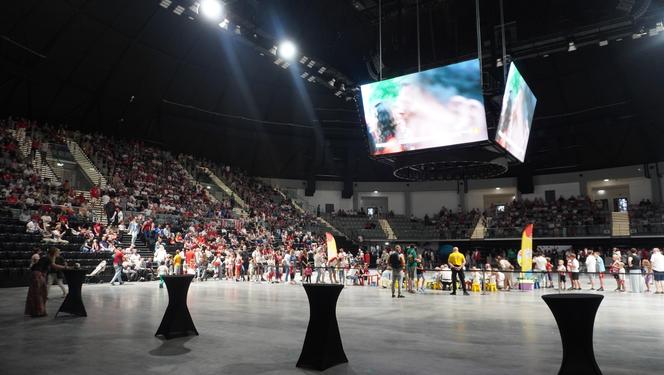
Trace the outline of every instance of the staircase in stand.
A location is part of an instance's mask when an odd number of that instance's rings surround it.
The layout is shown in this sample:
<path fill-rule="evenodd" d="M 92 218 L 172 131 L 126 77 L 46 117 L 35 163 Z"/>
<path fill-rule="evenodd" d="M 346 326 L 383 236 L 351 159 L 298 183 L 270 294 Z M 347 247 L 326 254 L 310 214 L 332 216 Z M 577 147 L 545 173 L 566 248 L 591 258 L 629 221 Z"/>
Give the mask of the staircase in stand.
<path fill-rule="evenodd" d="M 207 174 L 212 181 L 225 193 L 229 196 L 244 210 L 246 211 L 247 205 L 242 198 L 231 189 L 217 176 L 212 171 L 205 167 L 199 167 L 203 172 Z"/>
<path fill-rule="evenodd" d="M 625 237 L 631 235 L 630 230 L 630 223 L 629 216 L 628 212 L 612 212 L 612 237 Z"/>
<path fill-rule="evenodd" d="M 28 158 L 32 147 L 32 142 L 31 138 L 26 135 L 25 128 L 20 128 L 15 131 L 11 132 L 14 136 L 18 142 L 18 149 L 20 153 L 23 158 Z"/>
<path fill-rule="evenodd" d="M 190 172 L 190 171 L 183 167 L 177 160 L 174 159 L 170 162 L 179 164 L 185 172 L 188 180 L 194 185 L 200 185 L 194 178 Z M 212 202 L 216 203 L 220 202 L 218 198 L 206 191 L 206 194 Z"/>
<path fill-rule="evenodd" d="M 32 163 L 33 167 L 43 180 L 49 179 L 49 180 L 57 182 L 61 182 L 59 176 L 43 158 L 40 151 L 36 151 Z M 60 176 L 62 175 L 62 171 L 60 171 Z"/>
<path fill-rule="evenodd" d="M 322 217 L 318 216 L 316 219 L 321 225 L 321 226 L 325 228 L 332 233 L 336 235 L 345 237 L 350 238 L 346 234 L 342 232 L 335 227 L 329 222 Z M 306 210 L 294 199 L 289 198 L 286 194 L 277 187 L 273 185 L 273 187 L 279 194 L 283 199 L 290 201 L 292 205 L 296 210 L 302 214 L 305 214 Z"/>
<path fill-rule="evenodd" d="M 484 217 L 485 216 L 481 216 L 478 221 L 472 233 L 470 238 L 473 240 L 478 240 L 483 239 L 485 238 L 486 230 L 486 224 L 485 226 L 486 221 Z"/>
<path fill-rule="evenodd" d="M 103 189 L 107 186 L 107 180 L 103 175 L 92 162 L 77 143 L 70 139 L 66 139 L 66 144 L 71 154 L 81 169 L 90 180 L 92 184 L 96 185 Z"/>
<path fill-rule="evenodd" d="M 82 190 L 76 190 L 76 195 L 82 194 L 86 200 L 89 204 L 89 208 L 93 215 L 93 221 L 98 222 L 104 225 L 108 225 L 108 221 L 102 205 L 100 198 L 96 202 L 92 202 L 90 192 Z"/>
<path fill-rule="evenodd" d="M 148 258 L 152 258 L 154 254 L 153 250 L 149 249 L 146 242 L 143 240 L 141 235 L 139 235 L 136 240 L 134 246 L 137 250 L 137 253 L 147 260 Z M 129 248 L 131 244 L 131 235 L 127 234 L 128 233 L 123 233 L 119 239 L 119 247 L 123 249 Z"/>
<path fill-rule="evenodd" d="M 381 228 L 386 235 L 388 240 L 396 240 L 397 238 L 391 226 L 387 220 L 385 219 L 378 219 Z"/>

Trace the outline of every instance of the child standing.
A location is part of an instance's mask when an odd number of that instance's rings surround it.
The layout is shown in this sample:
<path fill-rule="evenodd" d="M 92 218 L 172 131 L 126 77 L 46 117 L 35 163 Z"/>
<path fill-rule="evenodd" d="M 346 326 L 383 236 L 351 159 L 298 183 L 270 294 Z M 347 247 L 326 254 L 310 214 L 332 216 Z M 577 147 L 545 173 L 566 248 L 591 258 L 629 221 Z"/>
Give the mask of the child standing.
<path fill-rule="evenodd" d="M 420 293 L 424 293 L 424 287 L 425 283 L 424 276 L 424 267 L 421 255 L 419 255 L 417 259 L 416 270 L 416 292 Z"/>
<path fill-rule="evenodd" d="M 159 288 L 163 288 L 164 280 L 163 281 L 163 276 L 168 275 L 169 271 L 168 267 L 164 264 L 166 263 L 162 261 L 160 264 L 160 265 L 157 270 L 160 281 L 159 286 Z"/>
<path fill-rule="evenodd" d="M 562 291 L 566 289 L 566 268 L 564 262 L 562 259 L 558 261 L 557 272 L 558 270 L 558 277 L 559 291 Z"/>
<path fill-rule="evenodd" d="M 311 276 L 313 271 L 310 263 L 306 263 L 306 267 L 304 270 L 304 282 L 309 283 L 311 283 Z"/>
<path fill-rule="evenodd" d="M 619 281 L 618 279 L 619 286 L 618 291 L 623 292 L 625 291 L 625 265 L 622 261 L 619 264 Z"/>

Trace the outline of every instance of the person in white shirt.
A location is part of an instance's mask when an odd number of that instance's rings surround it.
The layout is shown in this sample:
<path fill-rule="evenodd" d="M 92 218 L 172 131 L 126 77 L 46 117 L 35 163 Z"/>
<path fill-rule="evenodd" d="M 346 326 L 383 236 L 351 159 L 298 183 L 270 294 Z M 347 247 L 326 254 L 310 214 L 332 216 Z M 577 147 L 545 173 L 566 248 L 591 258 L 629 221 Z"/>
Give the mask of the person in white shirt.
<path fill-rule="evenodd" d="M 588 271 L 588 277 L 591 285 L 591 289 L 589 290 L 595 290 L 595 282 L 597 278 L 596 271 L 597 273 L 597 260 L 594 255 L 591 252 L 587 257 L 585 262 L 586 268 L 587 273 Z"/>
<path fill-rule="evenodd" d="M 664 294 L 664 256 L 659 248 L 654 248 L 650 260 L 652 269 L 653 269 L 656 290 L 655 294 Z"/>
<path fill-rule="evenodd" d="M 325 283 L 325 271 L 324 267 L 325 265 L 325 260 L 324 249 L 320 248 L 314 255 L 314 267 L 317 274 L 316 283 Z"/>
<path fill-rule="evenodd" d="M 163 288 L 164 281 L 162 277 L 168 275 L 169 271 L 168 267 L 166 266 L 164 262 L 159 262 L 160 265 L 157 270 L 158 275 L 160 280 L 159 287 L 159 288 Z"/>
<path fill-rule="evenodd" d="M 534 271 L 536 272 L 536 276 L 538 280 L 540 287 L 543 288 L 546 286 L 546 266 L 547 262 L 546 259 L 542 253 L 538 253 L 533 260 L 534 266 L 535 264 Z"/>
<path fill-rule="evenodd" d="M 136 218 L 132 218 L 131 222 L 130 222 L 128 230 L 130 235 L 131 235 L 131 245 L 134 245 L 137 237 L 139 233 L 139 225 L 136 220 Z"/>
<path fill-rule="evenodd" d="M 41 229 L 38 224 L 35 220 L 30 220 L 26 225 L 26 232 L 30 234 L 37 234 L 41 232 Z"/>
<path fill-rule="evenodd" d="M 572 281 L 571 279 L 572 287 L 568 290 L 581 290 L 579 279 L 579 262 L 576 257 L 576 254 L 570 253 L 568 256 L 567 268 L 571 275 Z"/>

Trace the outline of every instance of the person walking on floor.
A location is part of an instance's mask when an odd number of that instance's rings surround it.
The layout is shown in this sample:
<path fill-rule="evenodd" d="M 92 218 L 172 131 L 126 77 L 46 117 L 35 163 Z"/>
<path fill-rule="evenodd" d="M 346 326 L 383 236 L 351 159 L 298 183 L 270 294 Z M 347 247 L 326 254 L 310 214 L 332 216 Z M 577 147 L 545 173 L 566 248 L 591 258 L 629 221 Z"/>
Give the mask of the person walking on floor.
<path fill-rule="evenodd" d="M 392 271 L 391 288 L 392 294 L 392 298 L 395 298 L 395 281 L 398 286 L 398 298 L 405 298 L 402 293 L 401 290 L 403 282 L 403 270 L 405 266 L 405 260 L 400 246 L 398 244 L 389 256 L 389 265 Z"/>
<path fill-rule="evenodd" d="M 466 261 L 464 255 L 460 253 L 458 247 L 453 247 L 453 252 L 449 255 L 448 260 L 448 264 L 452 271 L 452 291 L 451 295 L 456 295 L 457 283 L 457 276 L 458 276 L 464 295 L 469 295 L 466 289 L 464 273 L 464 268 Z"/>
<path fill-rule="evenodd" d="M 115 272 L 113 277 L 110 282 L 111 285 L 115 285 L 116 279 L 120 285 L 123 285 L 122 275 L 124 256 L 123 252 L 120 248 L 116 248 L 115 253 L 113 259 L 113 264 Z"/>
<path fill-rule="evenodd" d="M 650 260 L 651 266 L 653 270 L 655 286 L 656 290 L 655 294 L 664 294 L 664 256 L 659 248 L 654 248 Z"/>

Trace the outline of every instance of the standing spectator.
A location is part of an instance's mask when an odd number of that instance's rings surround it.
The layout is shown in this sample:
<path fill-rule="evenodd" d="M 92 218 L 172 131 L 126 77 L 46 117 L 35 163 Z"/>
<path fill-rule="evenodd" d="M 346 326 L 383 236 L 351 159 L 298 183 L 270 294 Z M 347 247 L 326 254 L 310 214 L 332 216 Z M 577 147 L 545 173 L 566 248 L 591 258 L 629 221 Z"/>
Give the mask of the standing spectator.
<path fill-rule="evenodd" d="M 313 261 L 314 261 L 314 267 L 317 273 L 316 283 L 325 283 L 325 271 L 324 267 L 325 261 L 324 251 L 321 247 L 321 249 L 315 253 Z"/>
<path fill-rule="evenodd" d="M 597 259 L 594 255 L 594 253 L 590 253 L 586 258 L 585 264 L 586 266 L 586 272 L 587 272 L 591 287 L 590 290 L 594 290 L 595 288 L 595 284 L 597 267 Z"/>
<path fill-rule="evenodd" d="M 606 271 L 604 260 L 601 255 L 600 251 L 596 250 L 593 255 L 596 259 L 596 269 L 598 273 L 600 288 L 596 290 L 598 291 L 604 291 L 604 275 Z"/>
<path fill-rule="evenodd" d="M 130 222 L 128 229 L 129 233 L 131 236 L 131 245 L 133 246 L 139 233 L 139 225 L 135 217 L 133 217 Z"/>
<path fill-rule="evenodd" d="M 654 248 L 650 260 L 651 266 L 653 270 L 656 290 L 655 294 L 664 294 L 664 255 L 661 254 L 661 250 L 658 248 Z"/>
<path fill-rule="evenodd" d="M 401 292 L 402 285 L 403 281 L 403 270 L 405 267 L 405 260 L 403 256 L 401 247 L 400 245 L 396 245 L 394 250 L 390 253 L 389 258 L 389 264 L 392 271 L 391 289 L 392 293 L 392 298 L 395 298 L 395 288 L 394 284 L 397 283 L 398 287 L 398 298 L 405 298 Z"/>
<path fill-rule="evenodd" d="M 417 258 L 417 253 L 414 245 L 411 245 L 406 248 L 407 270 L 407 291 L 410 293 L 415 293 L 414 289 L 414 284 L 416 280 Z"/>
<path fill-rule="evenodd" d="M 571 275 L 571 281 L 572 285 L 569 290 L 581 290 L 579 278 L 579 268 L 580 264 L 576 257 L 576 253 L 570 252 L 568 255 L 567 267 L 568 271 Z"/>
<path fill-rule="evenodd" d="M 466 262 L 464 255 L 460 253 L 458 247 L 453 247 L 453 251 L 448 258 L 448 264 L 451 269 L 452 273 L 452 291 L 451 295 L 456 295 L 457 283 L 457 276 L 462 287 L 463 293 L 465 295 L 469 295 L 466 289 L 464 273 L 464 269 Z"/>
<path fill-rule="evenodd" d="M 505 273 L 503 290 L 508 292 L 511 288 L 511 283 L 512 275 L 514 268 L 512 264 L 506 259 L 499 255 L 497 258 L 499 269 Z"/>
<path fill-rule="evenodd" d="M 113 277 L 110 282 L 111 285 L 115 285 L 115 281 L 118 281 L 120 285 L 123 285 L 122 274 L 124 258 L 124 254 L 120 248 L 116 248 L 114 253 L 113 264 L 115 272 Z"/>
<path fill-rule="evenodd" d="M 566 271 L 565 262 L 563 259 L 559 259 L 557 268 L 558 274 L 558 282 L 559 288 L 557 290 L 562 291 L 566 289 Z"/>
<path fill-rule="evenodd" d="M 174 271 L 174 275 L 180 275 L 182 271 L 182 261 L 183 261 L 180 250 L 176 250 L 176 253 L 173 259 Z"/>
<path fill-rule="evenodd" d="M 638 255 L 638 251 L 634 248 L 632 248 L 628 256 L 627 261 L 627 268 L 629 275 L 629 279 L 631 292 L 636 293 L 643 293 L 642 284 L 642 280 L 641 259 Z"/>
<path fill-rule="evenodd" d="M 163 288 L 164 281 L 162 277 L 168 275 L 168 267 L 164 264 L 166 263 L 162 261 L 159 266 L 157 270 L 160 282 L 159 283 L 159 288 Z"/>
<path fill-rule="evenodd" d="M 60 250 L 56 248 L 50 248 L 47 256 L 41 257 L 37 263 L 31 267 L 31 277 L 30 284 L 27 295 L 24 313 L 26 316 L 37 317 L 42 317 L 47 315 L 46 308 L 47 292 L 46 275 L 50 270 L 57 271 L 66 269 L 66 266 L 57 265 L 55 262 L 56 257 L 59 256 Z"/>

